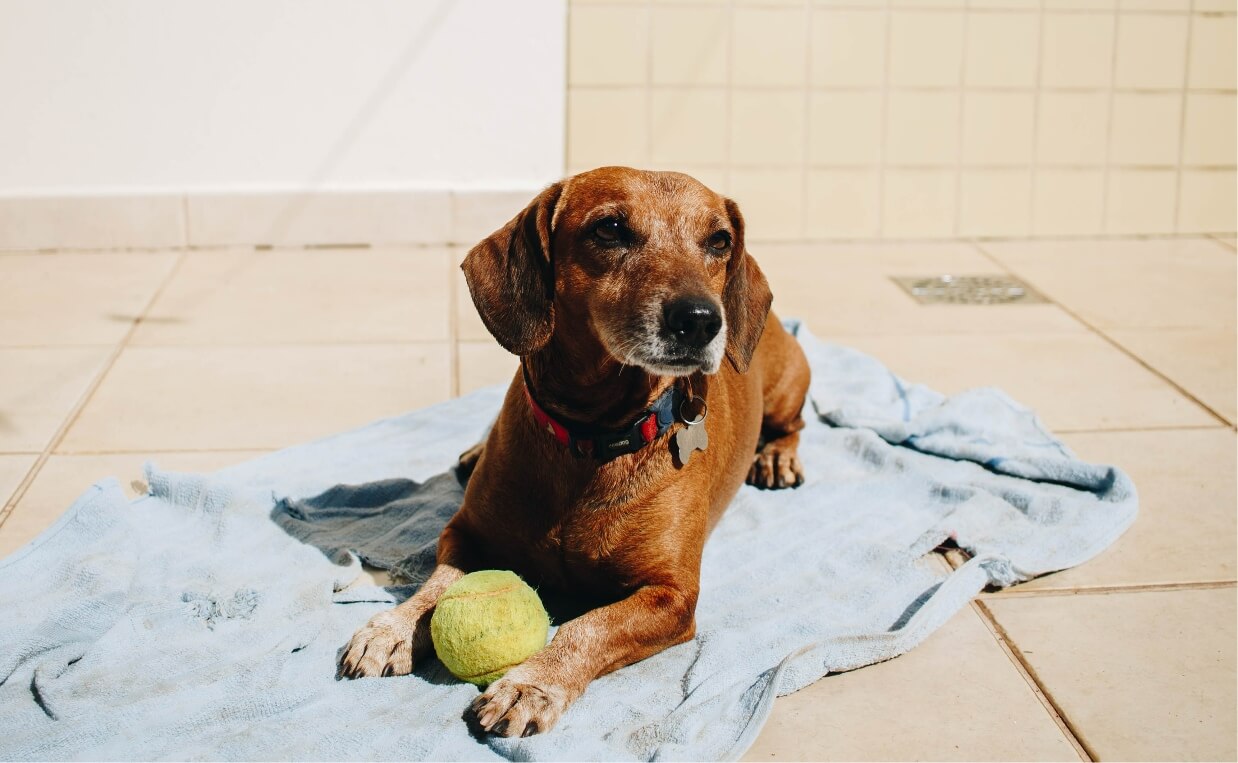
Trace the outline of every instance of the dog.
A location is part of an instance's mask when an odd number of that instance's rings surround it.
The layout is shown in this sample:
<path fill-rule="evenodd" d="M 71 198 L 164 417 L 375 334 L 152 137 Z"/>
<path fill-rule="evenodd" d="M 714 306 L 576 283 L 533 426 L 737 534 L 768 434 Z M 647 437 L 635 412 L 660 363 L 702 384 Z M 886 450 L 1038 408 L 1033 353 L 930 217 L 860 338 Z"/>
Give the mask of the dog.
<path fill-rule="evenodd" d="M 494 425 L 483 443 L 462 455 L 458 469 L 467 479 L 463 502 L 438 539 L 436 570 L 418 592 L 404 603 L 371 619 L 342 650 L 339 668 L 343 677 L 404 675 L 430 650 L 429 619 L 444 589 L 471 570 L 512 569 L 534 586 L 576 594 L 604 604 L 562 624 L 547 647 L 511 669 L 472 703 L 471 718 L 484 734 L 523 736 L 548 731 L 594 678 L 693 638 L 702 551 L 708 535 L 743 482 L 770 489 L 798 486 L 804 478 L 797 450 L 810 371 L 802 350 L 771 313 L 771 289 L 744 242 L 744 221 L 738 206 L 685 174 L 607 167 L 576 175 L 548 187 L 511 221 L 469 251 L 461 267 L 481 320 L 502 346 L 522 359 Z"/>

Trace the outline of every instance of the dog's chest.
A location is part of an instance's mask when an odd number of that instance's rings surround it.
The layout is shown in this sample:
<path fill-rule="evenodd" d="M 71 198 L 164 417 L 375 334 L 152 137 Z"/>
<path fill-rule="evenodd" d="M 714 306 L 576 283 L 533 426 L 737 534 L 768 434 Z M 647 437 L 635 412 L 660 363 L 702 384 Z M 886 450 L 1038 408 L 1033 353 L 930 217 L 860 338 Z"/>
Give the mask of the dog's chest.
<path fill-rule="evenodd" d="M 574 512 L 564 515 L 561 521 L 551 526 L 539 537 L 531 538 L 519 566 L 528 567 L 528 575 L 544 584 L 570 591 L 591 591 L 599 593 L 613 593 L 623 591 L 639 583 L 640 558 L 647 551 L 646 540 L 628 518 L 616 517 L 616 510 Z"/>
<path fill-rule="evenodd" d="M 484 528 L 489 552 L 533 582 L 566 590 L 616 594 L 642 584 L 652 561 L 672 544 L 668 537 L 673 518 L 667 514 L 667 489 L 683 476 L 672 463 L 668 437 L 635 454 L 622 457 L 600 467 L 551 452 L 550 463 L 537 470 L 518 460 L 502 463 L 502 477 L 488 484 L 502 485 L 504 490 L 477 496 L 478 527 Z M 521 496 L 515 503 L 510 496 Z"/>

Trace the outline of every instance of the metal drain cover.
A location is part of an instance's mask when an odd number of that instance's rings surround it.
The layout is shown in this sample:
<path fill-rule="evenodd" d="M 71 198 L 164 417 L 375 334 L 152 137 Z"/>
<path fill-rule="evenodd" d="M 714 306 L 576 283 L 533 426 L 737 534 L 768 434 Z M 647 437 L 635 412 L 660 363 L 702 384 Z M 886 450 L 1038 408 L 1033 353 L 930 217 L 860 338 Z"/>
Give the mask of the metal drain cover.
<path fill-rule="evenodd" d="M 979 305 L 1025 303 L 1046 303 L 1047 299 L 1018 278 L 1002 274 L 957 276 L 948 274 L 937 276 L 892 276 L 892 280 L 921 304 L 964 304 Z"/>

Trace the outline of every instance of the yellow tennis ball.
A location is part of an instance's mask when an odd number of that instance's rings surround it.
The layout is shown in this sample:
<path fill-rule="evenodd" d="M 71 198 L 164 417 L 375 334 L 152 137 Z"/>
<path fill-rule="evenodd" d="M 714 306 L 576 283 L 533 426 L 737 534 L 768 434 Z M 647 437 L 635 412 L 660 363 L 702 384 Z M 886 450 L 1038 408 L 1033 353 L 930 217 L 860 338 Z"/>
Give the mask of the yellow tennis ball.
<path fill-rule="evenodd" d="M 449 587 L 440 598 L 431 619 L 430 630 L 435 650 L 441 662 L 459 679 L 484 687 L 501 677 L 505 672 L 541 649 L 546 643 L 549 625 L 549 618 L 536 592 L 512 571 L 486 570 L 466 575 Z"/>

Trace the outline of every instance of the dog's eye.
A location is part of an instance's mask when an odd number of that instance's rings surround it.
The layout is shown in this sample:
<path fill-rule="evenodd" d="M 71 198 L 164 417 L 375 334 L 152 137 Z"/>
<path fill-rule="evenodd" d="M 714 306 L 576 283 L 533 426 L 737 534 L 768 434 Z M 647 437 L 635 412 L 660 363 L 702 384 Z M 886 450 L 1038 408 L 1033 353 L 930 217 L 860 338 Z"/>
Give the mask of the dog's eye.
<path fill-rule="evenodd" d="M 712 235 L 707 241 L 707 245 L 712 252 L 721 253 L 727 251 L 731 246 L 732 240 L 730 234 L 725 231 L 719 231 Z"/>
<path fill-rule="evenodd" d="M 613 217 L 609 217 L 600 221 L 593 229 L 594 236 L 600 241 L 607 244 L 619 243 L 622 239 L 625 231 L 623 224 L 618 218 Z"/>

